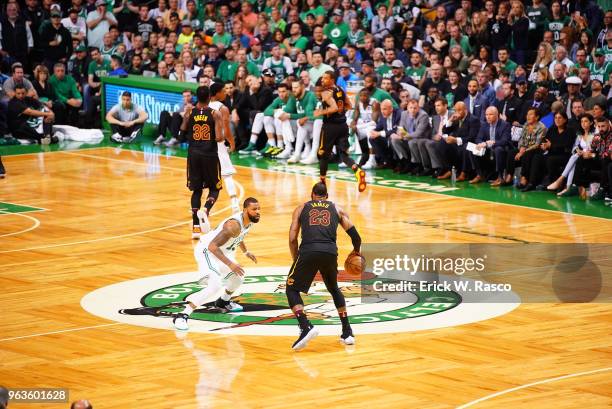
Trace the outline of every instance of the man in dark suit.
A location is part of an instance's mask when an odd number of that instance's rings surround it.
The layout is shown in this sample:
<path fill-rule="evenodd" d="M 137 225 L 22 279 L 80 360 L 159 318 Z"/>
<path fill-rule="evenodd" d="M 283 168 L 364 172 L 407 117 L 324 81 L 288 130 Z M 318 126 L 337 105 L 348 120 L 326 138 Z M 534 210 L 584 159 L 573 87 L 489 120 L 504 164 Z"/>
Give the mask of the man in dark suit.
<path fill-rule="evenodd" d="M 479 148 L 486 150 L 483 156 L 477 156 L 470 152 L 472 160 L 477 172 L 477 179 L 476 183 L 487 179 L 487 169 L 490 169 L 493 161 L 496 174 L 496 178 L 491 184 L 492 187 L 497 187 L 502 185 L 505 165 L 507 161 L 508 149 L 511 139 L 511 126 L 505 121 L 500 119 L 498 110 L 494 107 L 490 107 L 486 109 L 485 116 L 486 122 L 482 124 L 475 142 Z"/>
<path fill-rule="evenodd" d="M 386 99 L 380 103 L 381 114 L 379 117 L 374 130 L 370 131 L 369 139 L 374 151 L 375 157 L 377 162 L 381 168 L 393 168 L 393 160 L 390 142 L 392 138 L 396 138 L 398 134 L 398 127 L 401 117 L 402 110 L 398 109 L 394 109 L 390 99 Z"/>
<path fill-rule="evenodd" d="M 502 84 L 502 88 L 503 100 L 496 100 L 495 106 L 498 110 L 501 119 L 511 124 L 518 125 L 520 122 L 521 116 L 523 112 L 523 102 L 514 95 L 515 91 L 514 85 L 511 81 L 507 81 Z"/>
<path fill-rule="evenodd" d="M 524 104 L 523 108 L 519 122 L 522 124 L 525 124 L 527 111 L 532 107 L 538 108 L 541 117 L 543 117 L 550 113 L 550 105 L 546 101 L 548 94 L 548 89 L 544 86 L 540 85 L 534 92 L 533 99 L 529 100 Z"/>
<path fill-rule="evenodd" d="M 479 88 L 477 80 L 470 80 L 468 83 L 468 97 L 463 101 L 467 107 L 469 114 L 478 118 L 482 123 L 484 120 L 484 115 L 485 111 L 488 106 L 488 102 L 486 98 L 479 92 Z"/>
<path fill-rule="evenodd" d="M 442 161 L 444 169 L 449 169 L 454 162 L 460 172 L 457 180 L 462 181 L 466 179 L 468 172 L 473 168 L 466 148 L 469 142 L 475 142 L 480 127 L 480 123 L 479 119 L 472 115 L 470 115 L 464 102 L 457 102 L 454 106 L 454 112 L 447 123 L 443 128 L 443 137 L 439 144 L 441 148 L 441 153 L 440 157 Z M 447 179 L 451 177 L 451 171 L 449 170 L 440 175 L 438 179 Z"/>

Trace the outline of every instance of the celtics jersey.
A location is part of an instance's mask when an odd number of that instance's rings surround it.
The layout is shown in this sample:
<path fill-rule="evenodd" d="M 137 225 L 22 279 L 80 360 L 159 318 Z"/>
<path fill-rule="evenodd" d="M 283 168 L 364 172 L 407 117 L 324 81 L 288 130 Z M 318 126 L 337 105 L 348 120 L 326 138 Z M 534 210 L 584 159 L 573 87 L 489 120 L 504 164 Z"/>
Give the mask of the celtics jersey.
<path fill-rule="evenodd" d="M 604 62 L 602 66 L 596 67 L 598 66 L 594 63 L 587 64 L 591 74 L 591 79 L 596 79 L 603 83 L 601 84 L 606 84 L 609 78 L 612 73 L 612 62 Z"/>
<path fill-rule="evenodd" d="M 424 76 L 426 71 L 426 67 L 422 65 L 423 66 L 417 67 L 411 67 L 407 68 L 405 72 L 407 76 L 409 76 L 416 83 L 414 84 L 418 84 Z"/>
<path fill-rule="evenodd" d="M 219 247 L 226 257 L 233 258 L 236 249 L 243 241 L 253 224 L 244 225 L 243 218 L 243 213 L 239 212 L 225 219 L 213 230 L 201 237 L 199 245 L 204 249 L 207 249 L 210 243 L 220 234 L 224 227 L 225 223 L 231 220 L 234 220 L 238 222 L 240 226 L 240 232 L 238 236 L 229 238 L 227 242 Z"/>
<path fill-rule="evenodd" d="M 371 121 L 372 121 L 373 103 L 376 102 L 374 99 L 370 98 L 366 106 L 363 103 L 359 102 L 359 120 L 358 118 L 359 123 L 367 123 Z"/>
<path fill-rule="evenodd" d="M 262 71 L 263 64 L 267 56 L 263 52 L 259 55 L 260 56 L 256 58 L 252 56 L 252 53 L 247 54 L 247 60 L 257 66 L 260 72 Z"/>
<path fill-rule="evenodd" d="M 548 21 L 548 30 L 553 32 L 555 42 L 558 42 L 560 38 L 560 33 L 563 28 L 567 25 L 568 25 L 570 21 L 569 17 L 565 16 L 563 18 L 556 20 L 555 19 Z"/>
<path fill-rule="evenodd" d="M 271 60 L 270 58 L 270 69 L 274 72 L 275 76 L 275 81 L 278 83 L 282 82 L 286 77 L 288 73 L 286 69 L 282 57 L 280 61 L 276 61 L 272 58 Z"/>

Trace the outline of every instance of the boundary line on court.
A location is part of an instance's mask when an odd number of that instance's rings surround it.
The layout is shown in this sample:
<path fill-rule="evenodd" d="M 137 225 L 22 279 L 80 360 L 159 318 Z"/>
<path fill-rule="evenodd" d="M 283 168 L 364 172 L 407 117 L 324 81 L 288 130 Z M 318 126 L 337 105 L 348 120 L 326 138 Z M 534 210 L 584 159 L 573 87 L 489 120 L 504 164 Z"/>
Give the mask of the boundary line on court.
<path fill-rule="evenodd" d="M 455 409 L 464 409 L 473 406 L 490 399 L 510 393 L 519 390 L 528 388 L 532 386 L 555 382 L 555 381 L 588 375 L 610 371 L 612 370 L 612 367 L 608 367 L 595 370 L 588 371 L 575 373 L 541 380 L 512 388 L 500 391 L 480 398 L 469 402 L 459 406 Z"/>

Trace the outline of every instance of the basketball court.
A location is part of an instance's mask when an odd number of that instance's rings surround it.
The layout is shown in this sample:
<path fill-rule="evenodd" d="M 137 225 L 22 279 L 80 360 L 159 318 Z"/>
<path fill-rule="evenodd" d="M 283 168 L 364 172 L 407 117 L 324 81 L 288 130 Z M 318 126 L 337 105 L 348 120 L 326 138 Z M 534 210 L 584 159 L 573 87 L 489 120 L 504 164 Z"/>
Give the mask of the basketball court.
<path fill-rule="evenodd" d="M 239 158 L 235 177 L 242 199 L 252 195 L 261 202 L 261 219 L 244 241 L 259 260 L 257 266 L 240 254 L 238 260 L 247 271 L 242 300 L 250 308 L 239 314 L 199 314 L 189 332 L 174 332 L 169 317 L 156 314 L 161 306 L 193 291 L 197 268 L 194 258 L 184 153 L 144 146 L 127 149 L 103 146 L 76 150 L 38 151 L 37 146 L 18 154 L 5 148 L 2 159 L 9 175 L 0 182 L 0 324 L 0 384 L 13 388 L 68 388 L 70 400 L 89 399 L 96 408 L 409 408 L 603 408 L 612 406 L 612 307 L 608 303 L 514 302 L 490 306 L 458 302 L 452 308 L 412 319 L 385 306 L 359 303 L 359 282 L 341 272 L 340 278 L 358 343 L 350 348 L 339 343 L 333 304 L 319 281 L 304 301 L 313 307 L 312 318 L 320 321 L 321 335 L 297 354 L 290 347 L 298 332 L 286 306 L 283 286 L 291 261 L 287 240 L 292 209 L 309 198 L 316 168 L 283 165 L 274 161 Z M 511 188 L 495 191 L 487 187 L 460 188 L 417 177 L 400 180 L 390 174 L 376 174 L 365 193 L 359 195 L 351 174 L 340 169 L 329 182 L 330 199 L 340 204 L 350 215 L 366 243 L 608 243 L 612 235 L 612 209 L 601 204 L 559 200 L 541 191 L 523 195 Z M 231 214 L 227 193 L 222 191 L 211 218 L 213 225 Z M 348 236 L 339 232 L 340 260 L 344 260 L 352 247 Z M 15 408 L 66 408 L 69 403 L 28 403 Z M 612 263 L 604 258 L 603 283 L 608 286 Z"/>

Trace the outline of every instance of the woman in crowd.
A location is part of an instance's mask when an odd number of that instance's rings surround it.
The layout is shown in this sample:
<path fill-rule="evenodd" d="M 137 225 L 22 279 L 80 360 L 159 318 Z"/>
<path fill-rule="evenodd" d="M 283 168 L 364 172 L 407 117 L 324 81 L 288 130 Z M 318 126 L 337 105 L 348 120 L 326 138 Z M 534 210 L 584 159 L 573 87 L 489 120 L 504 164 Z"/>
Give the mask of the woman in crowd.
<path fill-rule="evenodd" d="M 560 177 L 546 188 L 549 190 L 554 191 L 560 189 L 565 182 L 566 187 L 556 195 L 560 197 L 566 197 L 578 194 L 578 188 L 573 182 L 574 175 L 577 161 L 586 152 L 590 152 L 592 140 L 593 140 L 593 117 L 589 114 L 583 114 L 580 119 L 580 129 L 577 136 L 572 150 L 572 154 L 569 159 Z"/>
<path fill-rule="evenodd" d="M 561 171 L 571 155 L 573 145 L 576 138 L 575 132 L 572 127 L 568 127 L 568 117 L 566 113 L 562 111 L 554 114 L 554 125 L 548 129 L 545 139 L 541 146 L 542 151 L 546 153 L 543 159 L 548 181 L 556 180 L 559 178 Z"/>
<path fill-rule="evenodd" d="M 537 76 L 538 72 L 543 69 L 547 70 L 553 59 L 553 49 L 551 45 L 546 42 L 542 42 L 538 47 L 536 59 L 532 67 L 532 69 L 528 79 L 530 82 L 534 82 L 538 81 Z"/>

